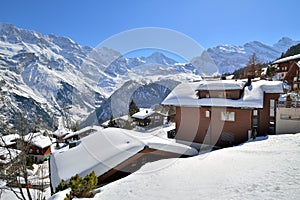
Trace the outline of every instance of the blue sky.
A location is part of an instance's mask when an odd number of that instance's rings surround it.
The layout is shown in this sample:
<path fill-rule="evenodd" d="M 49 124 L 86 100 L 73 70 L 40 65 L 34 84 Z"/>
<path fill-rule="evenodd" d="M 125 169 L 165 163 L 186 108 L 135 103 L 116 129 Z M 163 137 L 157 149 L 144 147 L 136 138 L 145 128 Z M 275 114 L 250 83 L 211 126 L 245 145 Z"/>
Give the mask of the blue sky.
<path fill-rule="evenodd" d="M 130 0 L 87 0 L 83 1 L 59 0 L 18 0 L 9 0 L 1 2 L 0 13 L 0 22 L 10 23 L 22 28 L 35 30 L 44 34 L 48 34 L 52 33 L 61 36 L 67 36 L 82 45 L 87 45 L 95 47 L 104 40 L 123 31 L 136 28 L 147 27 L 159 27 L 172 29 L 180 32 L 192 38 L 205 48 L 211 47 L 220 44 L 229 44 L 242 45 L 249 41 L 257 40 L 269 44 L 276 43 L 281 37 L 286 36 L 296 40 L 300 40 L 300 22 L 298 14 L 299 13 L 300 1 L 296 0 L 199 0 Z"/>

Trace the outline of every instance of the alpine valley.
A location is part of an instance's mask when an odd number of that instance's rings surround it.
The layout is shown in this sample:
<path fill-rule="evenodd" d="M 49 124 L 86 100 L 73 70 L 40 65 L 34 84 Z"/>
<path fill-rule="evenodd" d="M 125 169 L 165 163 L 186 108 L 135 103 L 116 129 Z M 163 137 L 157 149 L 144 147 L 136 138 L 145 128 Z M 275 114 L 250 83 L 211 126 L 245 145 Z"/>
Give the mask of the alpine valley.
<path fill-rule="evenodd" d="M 210 48 L 197 58 L 193 59 L 190 63 L 179 63 L 159 52 L 155 52 L 147 57 L 137 57 L 131 58 L 125 57 L 115 50 L 103 47 L 94 49 L 87 46 L 82 46 L 68 38 L 54 35 L 43 35 L 35 31 L 21 29 L 9 24 L 0 24 L 0 119 L 2 123 L 0 132 L 5 132 L 9 130 L 18 129 L 21 121 L 30 125 L 37 124 L 44 128 L 55 129 L 58 125 L 58 119 L 64 117 L 71 122 L 87 122 L 83 124 L 103 122 L 112 115 L 117 116 L 125 113 L 130 100 L 134 99 L 140 107 L 150 107 L 161 102 L 177 84 L 184 81 L 199 80 L 202 76 L 230 72 L 245 66 L 251 54 L 255 52 L 260 61 L 265 62 L 271 61 L 277 58 L 291 46 L 300 42 L 284 37 L 275 44 L 270 46 L 257 41 L 247 43 L 243 46 L 225 45 Z M 218 68 L 202 67 L 195 67 L 198 62 L 205 66 L 215 63 Z"/>

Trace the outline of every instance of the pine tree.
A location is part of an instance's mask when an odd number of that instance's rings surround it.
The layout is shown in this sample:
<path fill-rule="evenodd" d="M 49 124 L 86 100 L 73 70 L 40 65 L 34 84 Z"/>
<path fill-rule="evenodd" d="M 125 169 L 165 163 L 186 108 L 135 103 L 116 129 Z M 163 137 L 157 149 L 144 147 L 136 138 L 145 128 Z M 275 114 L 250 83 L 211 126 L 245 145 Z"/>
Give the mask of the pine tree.
<path fill-rule="evenodd" d="M 139 108 L 133 100 L 132 99 L 129 105 L 129 115 L 131 116 L 136 113 L 140 111 L 140 109 Z"/>
<path fill-rule="evenodd" d="M 114 119 L 113 114 L 112 116 L 111 114 L 110 119 L 108 123 L 108 127 L 116 127 L 117 125 Z"/>

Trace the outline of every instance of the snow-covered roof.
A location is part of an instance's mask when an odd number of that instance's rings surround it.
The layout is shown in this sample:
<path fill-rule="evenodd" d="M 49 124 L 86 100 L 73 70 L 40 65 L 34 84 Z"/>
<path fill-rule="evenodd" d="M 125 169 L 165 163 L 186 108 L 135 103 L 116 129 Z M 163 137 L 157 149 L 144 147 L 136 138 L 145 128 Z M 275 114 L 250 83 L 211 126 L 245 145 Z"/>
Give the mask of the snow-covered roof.
<path fill-rule="evenodd" d="M 37 132 L 39 133 L 29 133 L 29 134 L 25 136 L 24 140 L 28 142 L 28 141 L 33 145 L 43 149 L 44 148 L 51 146 L 52 142 L 50 138 L 46 136 L 45 136 L 41 133 Z"/>
<path fill-rule="evenodd" d="M 143 119 L 144 119 L 150 116 L 154 113 L 156 112 L 151 109 L 141 109 L 140 111 L 132 115 L 132 118 Z"/>
<path fill-rule="evenodd" d="M 82 139 L 79 145 L 67 151 L 55 153 L 51 155 L 50 163 L 51 175 L 51 184 L 55 189 L 61 180 L 68 180 L 76 174 L 84 176 L 93 171 L 99 176 L 100 176 L 141 151 L 147 147 L 166 151 L 180 154 L 195 155 L 199 152 L 193 148 L 173 142 L 169 140 L 152 135 L 143 134 L 128 130 L 113 128 L 101 129 L 96 133 L 88 136 Z"/>
<path fill-rule="evenodd" d="M 5 164 L 6 164 L 12 161 L 21 151 L 14 149 L 2 147 L 0 147 L 0 163 Z"/>
<path fill-rule="evenodd" d="M 242 90 L 244 87 L 246 83 L 246 81 L 238 80 L 210 80 L 206 81 L 202 81 L 198 82 L 199 84 L 196 90 Z"/>
<path fill-rule="evenodd" d="M 0 146 L 9 146 L 16 143 L 16 141 L 15 140 L 21 137 L 20 136 L 19 134 L 8 134 L 10 135 L 1 136 L 2 138 L 0 141 Z"/>
<path fill-rule="evenodd" d="M 283 58 L 277 60 L 272 63 L 273 64 L 278 64 L 284 62 L 286 62 L 292 60 L 300 59 L 300 54 L 295 54 L 297 55 L 290 56 Z"/>
<path fill-rule="evenodd" d="M 116 120 L 121 120 L 128 121 L 129 120 L 129 116 L 128 115 L 124 115 L 116 118 L 113 119 Z M 108 120 L 104 122 L 100 125 L 106 127 L 107 127 L 110 121 L 111 120 Z"/>
<path fill-rule="evenodd" d="M 78 131 L 74 132 L 68 134 L 63 138 L 64 140 L 70 138 L 74 136 L 79 135 L 83 133 L 88 132 L 92 133 L 102 129 L 101 127 L 97 126 L 90 126 L 86 127 Z"/>
<path fill-rule="evenodd" d="M 64 136 L 72 131 L 68 130 L 64 129 L 66 128 L 59 128 L 61 129 L 57 129 L 54 133 L 53 131 L 53 135 L 54 135 L 58 137 Z"/>
<path fill-rule="evenodd" d="M 250 108 L 263 108 L 263 101 L 264 93 L 283 93 L 283 83 L 280 81 L 271 81 L 262 80 L 256 81 L 251 83 L 251 85 L 244 88 L 244 92 L 242 98 L 237 100 L 228 99 L 224 98 L 204 98 L 198 99 L 195 91 L 199 88 L 199 82 L 188 83 L 184 83 L 177 86 L 165 99 L 162 103 L 164 105 L 170 105 L 184 107 L 201 107 L 205 106 L 222 107 Z"/>

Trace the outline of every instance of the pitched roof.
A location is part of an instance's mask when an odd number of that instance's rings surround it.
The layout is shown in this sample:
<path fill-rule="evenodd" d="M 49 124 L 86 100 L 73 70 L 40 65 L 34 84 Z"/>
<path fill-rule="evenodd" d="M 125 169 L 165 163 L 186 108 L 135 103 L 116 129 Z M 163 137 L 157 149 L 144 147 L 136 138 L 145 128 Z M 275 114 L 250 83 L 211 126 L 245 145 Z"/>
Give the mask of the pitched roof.
<path fill-rule="evenodd" d="M 144 119 L 150 116 L 154 113 L 156 112 L 151 109 L 141 109 L 140 111 L 132 115 L 132 118 L 143 119 Z"/>
<path fill-rule="evenodd" d="M 170 105 L 184 107 L 201 107 L 205 106 L 218 107 L 225 107 L 248 108 L 263 108 L 263 101 L 264 93 L 283 93 L 283 83 L 280 81 L 269 81 L 261 80 L 259 81 L 252 82 L 250 86 L 245 87 L 243 95 L 241 99 L 235 100 L 223 98 L 206 98 L 198 99 L 195 92 L 199 86 L 199 82 L 188 83 L 184 83 L 177 86 L 165 99 L 162 103 L 164 105 Z"/>
<path fill-rule="evenodd" d="M 52 142 L 50 138 L 46 136 L 45 136 L 41 133 L 29 133 L 29 134 L 25 136 L 24 140 L 28 142 L 29 140 L 31 144 L 38 147 L 43 149 L 44 148 L 51 146 Z"/>
<path fill-rule="evenodd" d="M 284 62 L 286 62 L 292 60 L 300 59 L 300 54 L 295 54 L 297 55 L 290 56 L 283 58 L 277 60 L 272 63 L 273 64 L 278 64 Z"/>
<path fill-rule="evenodd" d="M 71 132 L 70 130 L 66 130 L 65 128 L 59 128 L 61 129 L 57 129 L 54 133 L 53 131 L 53 135 L 57 136 L 58 137 L 64 136 Z"/>
<path fill-rule="evenodd" d="M 50 159 L 51 179 L 51 183 L 53 188 L 57 187 L 61 180 L 69 180 L 73 175 L 78 174 L 84 176 L 95 170 L 96 175 L 100 176 L 128 159 L 144 149 L 146 147 L 181 154 L 190 155 L 194 155 L 198 154 L 197 150 L 190 147 L 172 142 L 169 140 L 145 133 L 141 134 L 134 131 L 114 128 L 107 128 L 99 131 L 82 139 L 79 145 L 65 152 L 59 152 L 52 154 Z"/>

